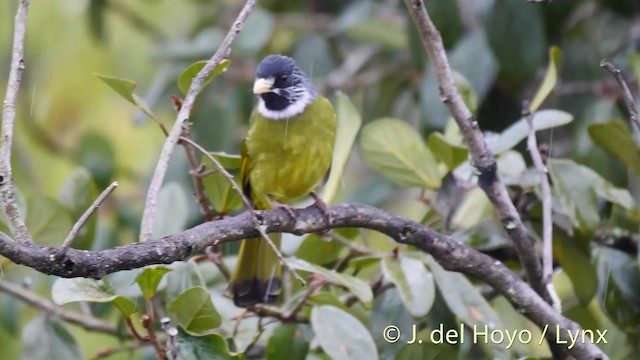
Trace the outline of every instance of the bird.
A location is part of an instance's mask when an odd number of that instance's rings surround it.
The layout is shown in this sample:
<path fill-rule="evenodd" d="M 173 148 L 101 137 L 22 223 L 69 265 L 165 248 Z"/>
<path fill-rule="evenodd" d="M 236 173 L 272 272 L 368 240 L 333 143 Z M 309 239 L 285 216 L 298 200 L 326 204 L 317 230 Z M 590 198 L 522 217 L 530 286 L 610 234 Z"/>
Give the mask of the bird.
<path fill-rule="evenodd" d="M 250 126 L 242 145 L 240 175 L 243 192 L 256 210 L 266 210 L 284 206 L 293 217 L 293 212 L 285 204 L 308 195 L 314 196 L 317 206 L 326 211 L 326 207 L 314 192 L 330 170 L 336 134 L 336 113 L 330 101 L 318 93 L 309 77 L 300 69 L 292 58 L 277 53 L 265 57 L 257 66 L 252 92 L 257 96 L 257 105 L 250 118 Z M 268 303 L 276 301 L 281 289 L 281 262 L 264 238 L 251 238 L 242 241 L 235 269 L 230 279 L 229 290 L 236 306 L 245 307 L 259 303 Z M 281 234 L 269 234 L 272 240 L 278 248 L 281 241 Z"/>

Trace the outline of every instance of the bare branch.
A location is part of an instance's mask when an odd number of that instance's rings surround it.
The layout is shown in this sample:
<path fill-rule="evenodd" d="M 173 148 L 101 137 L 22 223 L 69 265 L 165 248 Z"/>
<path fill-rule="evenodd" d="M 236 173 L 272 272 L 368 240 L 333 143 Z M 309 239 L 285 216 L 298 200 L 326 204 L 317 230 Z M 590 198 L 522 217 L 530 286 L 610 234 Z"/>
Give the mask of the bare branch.
<path fill-rule="evenodd" d="M 527 141 L 527 145 L 533 162 L 540 176 L 540 180 L 542 192 L 543 230 L 543 254 L 542 281 L 546 283 L 546 287 L 548 292 L 551 297 L 553 306 L 559 312 L 561 312 L 561 305 L 552 283 L 553 261 L 553 233 L 552 210 L 552 198 L 550 185 L 548 175 L 548 170 L 543 160 L 539 150 L 535 133 L 535 128 L 533 123 L 534 115 L 530 110 L 529 101 L 523 102 L 522 115 L 526 118 L 529 128 Z"/>
<path fill-rule="evenodd" d="M 478 179 L 479 185 L 492 203 L 504 228 L 512 240 L 521 262 L 527 273 L 527 277 L 533 288 L 549 302 L 551 301 L 543 281 L 541 265 L 534 248 L 531 234 L 523 223 L 517 210 L 510 198 L 507 189 L 497 173 L 497 164 L 494 156 L 487 147 L 484 137 L 476 121 L 471 112 L 464 103 L 454 83 L 451 71 L 440 33 L 430 19 L 422 0 L 404 0 L 407 7 L 416 25 L 424 47 L 433 64 L 438 80 L 441 98 L 455 120 L 463 135 L 471 156 L 473 164 L 478 171 Z"/>
<path fill-rule="evenodd" d="M 328 224 L 325 215 L 316 207 L 295 210 L 295 218 L 290 217 L 284 209 L 257 211 L 266 232 L 310 233 L 326 231 L 330 228 L 367 228 L 386 234 L 400 243 L 411 245 L 431 254 L 445 269 L 464 273 L 476 277 L 493 287 L 510 302 L 520 312 L 542 328 L 548 325 L 548 339 L 568 341 L 569 329 L 574 333 L 580 330 L 579 325 L 564 317 L 543 300 L 538 294 L 502 263 L 427 227 L 410 220 L 373 207 L 359 204 L 342 204 L 329 207 L 333 215 Z M 19 264 L 23 264 L 43 273 L 67 277 L 79 277 L 100 278 L 107 274 L 123 270 L 138 268 L 152 264 L 167 263 L 187 259 L 194 255 L 203 253 L 207 246 L 259 236 L 254 221 L 254 214 L 247 212 L 235 217 L 205 223 L 180 233 L 150 242 L 140 242 L 101 251 L 82 251 L 70 248 L 65 256 L 61 256 L 61 248 L 42 246 L 20 246 L 0 233 L 0 254 Z M 570 349 L 563 348 L 577 359 L 608 359 L 593 343 L 579 341 Z"/>
<path fill-rule="evenodd" d="M 116 336 L 122 336 L 121 332 L 113 325 L 105 321 L 87 315 L 66 310 L 62 307 L 54 304 L 48 300 L 39 296 L 20 286 L 5 280 L 0 279 L 0 291 L 16 298 L 50 315 L 58 316 L 65 321 L 80 326 L 86 330 L 104 333 Z"/>
<path fill-rule="evenodd" d="M 247 18 L 256 3 L 256 0 L 247 0 L 234 23 L 220 46 L 202 69 L 193 80 L 179 112 L 175 123 L 165 142 L 158 161 L 148 190 L 141 225 L 139 241 L 145 241 L 150 239 L 152 233 L 157 205 L 157 198 L 165 176 L 172 153 L 187 123 L 196 99 L 205 81 L 211 73 L 220 63 L 229 56 L 233 42 L 242 29 Z"/>
<path fill-rule="evenodd" d="M 612 74 L 616 80 L 620 87 L 622 91 L 622 97 L 626 107 L 629 113 L 630 118 L 638 127 L 640 130 L 640 117 L 637 109 L 632 95 L 627 83 L 622 75 L 620 70 L 611 63 L 605 59 L 599 65 L 604 68 Z"/>
<path fill-rule="evenodd" d="M 11 65 L 5 99 L 3 105 L 0 156 L 0 202 L 5 220 L 16 240 L 22 244 L 32 244 L 33 242 L 28 232 L 16 201 L 16 190 L 13 182 L 11 162 L 11 158 L 14 128 L 16 117 L 15 107 L 23 72 L 25 68 L 24 58 L 24 41 L 26 30 L 27 16 L 30 0 L 20 0 L 17 13 L 15 17 L 13 45 Z"/>
<path fill-rule="evenodd" d="M 90 206 L 83 214 L 74 225 L 66 238 L 63 243 L 63 252 L 66 252 L 73 242 L 77 236 L 79 232 L 82 227 L 93 213 L 97 210 L 106 199 L 113 191 L 118 186 L 118 182 L 113 182 L 100 194 Z"/>

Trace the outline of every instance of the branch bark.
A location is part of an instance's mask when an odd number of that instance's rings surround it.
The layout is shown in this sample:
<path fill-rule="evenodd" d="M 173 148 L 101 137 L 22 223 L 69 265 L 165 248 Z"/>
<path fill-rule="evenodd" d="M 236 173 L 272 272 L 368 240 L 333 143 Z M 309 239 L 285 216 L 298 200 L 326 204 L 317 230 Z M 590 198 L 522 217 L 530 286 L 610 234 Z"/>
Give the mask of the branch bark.
<path fill-rule="evenodd" d="M 472 113 L 464 103 L 454 83 L 451 71 L 440 33 L 431 20 L 426 10 L 423 0 L 404 0 L 418 30 L 424 47 L 434 67 L 438 80 L 441 98 L 456 122 L 462 133 L 471 155 L 473 164 L 478 171 L 478 183 L 493 205 L 505 230 L 509 235 L 512 241 L 527 275 L 528 280 L 537 293 L 550 303 L 551 299 L 547 292 L 542 276 L 542 268 L 534 247 L 533 238 L 523 223 L 517 210 L 510 198 L 506 187 L 497 174 L 497 164 L 494 156 L 488 148 L 483 135 Z"/>
<path fill-rule="evenodd" d="M 222 43 L 214 54 L 193 80 L 188 91 L 173 127 L 166 140 L 163 147 L 152 178 L 148 190 L 141 224 L 140 241 L 145 241 L 150 239 L 152 233 L 157 205 L 157 198 L 167 170 L 170 159 L 177 143 L 186 126 L 196 99 L 205 81 L 214 69 L 219 65 L 221 61 L 229 57 L 232 44 L 242 29 L 247 18 L 256 3 L 256 0 L 247 0 L 234 23 L 230 29 Z"/>
<path fill-rule="evenodd" d="M 25 66 L 24 57 L 24 44 L 27 16 L 30 0 L 19 0 L 18 9 L 14 23 L 14 33 L 11 65 L 5 99 L 3 104 L 0 155 L 0 205 L 6 222 L 16 240 L 22 244 L 34 244 L 28 232 L 16 201 L 16 190 L 13 182 L 11 160 L 14 126 L 16 118 L 16 100 Z"/>
<path fill-rule="evenodd" d="M 547 338 L 551 340 L 569 340 L 569 330 L 574 334 L 580 330 L 580 326 L 557 312 L 515 274 L 498 261 L 429 228 L 407 219 L 370 206 L 358 204 L 343 204 L 330 207 L 333 216 L 329 224 L 321 211 L 315 207 L 295 210 L 296 219 L 292 219 L 283 209 L 266 211 L 246 212 L 235 217 L 203 224 L 177 234 L 154 241 L 135 243 L 101 251 L 82 251 L 70 248 L 65 256 L 61 248 L 42 246 L 32 247 L 22 246 L 11 241 L 0 233 L 0 254 L 19 264 L 23 264 L 44 273 L 67 277 L 83 277 L 98 278 L 117 271 L 138 268 L 151 264 L 170 263 L 203 253 L 207 246 L 259 236 L 259 232 L 255 225 L 254 214 L 258 215 L 262 226 L 266 232 L 285 232 L 299 234 L 325 231 L 331 228 L 366 228 L 382 232 L 400 243 L 416 246 L 429 253 L 447 270 L 460 272 L 476 277 L 498 290 L 513 306 L 541 328 L 548 325 Z M 577 359 L 608 359 L 592 342 L 578 342 L 568 352 Z"/>
<path fill-rule="evenodd" d="M 622 91 L 622 97 L 626 107 L 629 113 L 630 120 L 635 123 L 640 130 L 640 116 L 636 107 L 635 102 L 631 93 L 630 89 L 627 84 L 620 70 L 611 63 L 605 59 L 599 65 L 604 68 L 613 75 L 618 84 Z"/>

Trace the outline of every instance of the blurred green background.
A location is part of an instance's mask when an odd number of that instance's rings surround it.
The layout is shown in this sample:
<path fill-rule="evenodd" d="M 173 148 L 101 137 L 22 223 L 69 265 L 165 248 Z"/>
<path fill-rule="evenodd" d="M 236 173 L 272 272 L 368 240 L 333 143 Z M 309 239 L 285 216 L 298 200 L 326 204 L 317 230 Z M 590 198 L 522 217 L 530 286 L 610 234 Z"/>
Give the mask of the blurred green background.
<path fill-rule="evenodd" d="M 164 125 L 170 128 L 176 115 L 169 96 L 182 96 L 175 79 L 190 63 L 209 58 L 223 38 L 243 3 L 235 0 L 74 0 L 32 1 L 28 23 L 25 60 L 27 66 L 19 97 L 14 148 L 14 174 L 31 230 L 39 243 L 59 245 L 78 215 L 111 181 L 119 181 L 120 186 L 74 245 L 94 250 L 136 241 L 146 188 L 165 137 L 156 125 L 97 78 L 94 73 L 131 79 L 138 83 L 136 90 Z M 598 65 L 605 57 L 621 68 L 635 95 L 640 75 L 640 3 L 636 0 L 563 0 L 544 5 L 532 5 L 523 0 L 429 0 L 426 7 L 443 37 L 453 69 L 469 83 L 465 87 L 475 95 L 477 121 L 484 131 L 500 132 L 520 118 L 522 100 L 531 99 L 545 74 L 550 46 L 562 48 L 560 81 L 543 107 L 561 109 L 574 116 L 569 126 L 539 132 L 539 142 L 548 144 L 550 158 L 568 158 L 587 166 L 614 185 L 628 190 L 637 200 L 639 195 L 637 172 L 627 170 L 639 161 L 638 148 L 628 148 L 630 155 L 612 156 L 589 135 L 589 125 L 627 117 L 614 79 Z M 313 78 L 320 91 L 335 101 L 335 90 L 346 92 L 362 116 L 363 126 L 383 116 L 404 119 L 425 138 L 435 130 L 444 131 L 450 119 L 439 97 L 436 79 L 402 0 L 313 0 L 305 1 L 261 0 L 234 45 L 229 69 L 215 79 L 198 98 L 191 120 L 194 139 L 209 150 L 237 154 L 254 104 L 251 88 L 255 65 L 268 53 L 282 53 L 294 57 L 302 69 Z M 598 228 L 561 235 L 556 256 L 562 259 L 583 256 L 572 273 L 561 272 L 556 279 L 570 315 L 585 325 L 609 325 L 614 336 L 606 348 L 612 358 L 624 359 L 637 350 L 640 283 L 637 274 L 637 211 L 618 213 L 619 208 L 594 199 Z M 481 220 L 493 217 L 485 202 L 470 202 L 447 229 L 441 214 L 418 199 L 420 189 L 402 187 L 370 168 L 356 145 L 336 201 L 358 201 L 382 207 L 417 220 L 435 221 L 437 230 L 478 234 Z M 203 222 L 196 203 L 192 199 L 192 184 L 184 151 L 177 148 L 165 184 L 178 184 L 165 194 L 174 211 L 155 234 L 169 234 Z M 0 293 L 0 348 L 4 359 L 18 358 L 22 347 L 19 337 L 35 311 Z M 0 6 L 0 89 L 4 94 L 10 61 L 13 18 L 18 2 L 4 0 Z M 596 291 L 607 293 L 608 268 L 596 279 L 596 264 L 622 263 L 619 298 L 609 308 L 625 308 L 609 319 L 592 298 Z M 53 280 L 0 258 L 4 279 L 20 281 L 28 277 L 34 290 L 48 297 Z M 118 345 L 115 339 L 72 328 L 87 358 L 92 356 L 101 348 Z M 492 224 L 485 233 L 493 236 L 484 250 L 509 263 L 514 258 L 504 237 Z M 534 229 L 539 230 L 539 204 L 533 191 L 518 192 Z M 609 249 L 591 252 L 589 242 L 604 238 L 631 244 L 631 250 Z M 589 289 L 579 305 L 576 297 L 580 266 L 588 266 Z M 368 234 L 377 251 L 388 251 L 397 245 L 384 236 Z M 385 357 L 393 358 L 399 350 L 378 349 Z M 496 309 L 509 309 L 502 298 L 493 303 Z M 454 193 L 445 195 L 446 202 L 461 202 Z M 546 354 L 544 350 L 520 349 L 523 353 Z M 629 132 L 637 142 L 637 128 L 631 124 Z M 112 312 L 104 315 L 115 321 L 118 317 Z M 223 249 L 232 254 L 236 244 Z M 470 235 L 459 235 L 473 244 Z M 610 319 L 623 329 L 616 331 Z M 514 149 L 523 153 L 523 143 Z M 112 358 L 128 358 L 126 353 Z"/>

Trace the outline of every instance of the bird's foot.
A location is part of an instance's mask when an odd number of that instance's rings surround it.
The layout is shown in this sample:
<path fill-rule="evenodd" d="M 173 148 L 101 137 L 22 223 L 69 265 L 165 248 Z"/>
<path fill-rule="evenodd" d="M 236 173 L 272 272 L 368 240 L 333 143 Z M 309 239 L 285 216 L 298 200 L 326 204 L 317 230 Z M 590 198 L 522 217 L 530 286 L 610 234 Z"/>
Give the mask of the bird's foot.
<path fill-rule="evenodd" d="M 320 210 L 320 211 L 323 215 L 327 224 L 328 225 L 329 225 L 333 222 L 334 216 L 333 212 L 328 206 L 315 192 L 311 192 L 310 195 L 315 201 L 313 205 L 311 206 L 314 206 Z M 325 232 L 325 233 L 329 231 L 329 229 L 328 228 Z"/>
<path fill-rule="evenodd" d="M 273 197 L 269 195 L 269 199 L 271 200 L 272 208 L 275 209 L 281 209 L 287 212 L 287 213 L 293 220 L 297 219 L 297 217 L 294 211 L 294 208 L 286 204 L 281 203 L 273 199 Z"/>

